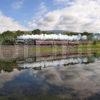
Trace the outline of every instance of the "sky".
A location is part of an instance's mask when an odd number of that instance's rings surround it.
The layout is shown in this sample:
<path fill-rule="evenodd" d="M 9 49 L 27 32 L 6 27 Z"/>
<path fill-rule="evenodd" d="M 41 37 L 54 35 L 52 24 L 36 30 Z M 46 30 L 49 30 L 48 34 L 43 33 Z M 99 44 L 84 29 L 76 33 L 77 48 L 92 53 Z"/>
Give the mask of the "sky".
<path fill-rule="evenodd" d="M 0 0 L 0 33 L 4 31 L 11 30 L 11 31 L 22 30 L 32 30 L 36 29 L 47 30 L 62 30 L 78 32 L 86 32 L 84 31 L 91 32 L 100 32 L 100 0 Z"/>

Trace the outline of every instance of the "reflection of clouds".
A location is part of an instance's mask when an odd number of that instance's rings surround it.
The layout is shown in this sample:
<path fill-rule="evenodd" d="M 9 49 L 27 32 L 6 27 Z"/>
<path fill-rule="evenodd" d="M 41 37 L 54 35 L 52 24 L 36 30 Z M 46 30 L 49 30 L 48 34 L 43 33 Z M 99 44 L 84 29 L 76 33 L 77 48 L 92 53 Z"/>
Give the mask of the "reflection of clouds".
<path fill-rule="evenodd" d="M 47 71 L 46 69 L 44 73 L 44 71 L 42 72 L 41 73 L 43 78 L 46 78 L 46 81 L 50 83 L 51 84 L 61 85 L 62 84 L 62 80 L 60 76 L 59 72 L 56 71 L 58 70 L 51 68 L 50 67 Z"/>
<path fill-rule="evenodd" d="M 46 69 L 40 72 L 39 74 L 41 74 L 41 77 L 46 78 L 46 81 L 50 84 L 58 86 L 63 86 L 67 87 L 69 86 L 75 90 L 75 91 L 79 93 L 80 99 L 81 97 L 83 98 L 91 96 L 94 94 L 99 92 L 100 90 L 100 65 L 99 67 L 100 63 L 100 62 L 95 63 L 86 65 L 79 65 L 79 64 L 72 66 L 74 65 L 71 65 L 67 67 L 62 67 L 58 69 L 55 68 L 55 69 L 52 68 Z"/>
<path fill-rule="evenodd" d="M 59 66 L 51 67 L 47 67 L 41 70 L 26 69 L 22 71 L 20 71 L 14 70 L 14 71 L 10 73 L 4 72 L 0 73 L 0 92 L 6 92 L 7 89 L 9 93 L 19 93 L 16 95 L 41 95 L 49 95 L 49 94 L 58 96 L 62 98 L 67 98 L 68 96 L 73 98 L 74 97 L 78 98 L 78 97 L 83 99 L 92 96 L 100 91 L 100 66 L 99 68 L 100 63 L 99 61 L 94 63 L 93 63 L 85 65 L 86 64 L 80 64 L 65 66 Z"/>
<path fill-rule="evenodd" d="M 9 73 L 10 72 L 6 72 L 2 71 L 0 74 L 0 88 L 3 87 L 4 83 L 5 83 L 12 80 L 21 73 L 21 72 L 16 69 L 13 70 L 13 71 Z"/>
<path fill-rule="evenodd" d="M 71 67 L 73 66 L 69 66 L 65 67 L 61 67 L 57 68 L 58 67 L 54 68 L 51 68 L 53 67 L 45 69 L 38 74 L 42 74 L 42 77 L 47 79 L 45 80 L 52 84 L 59 85 L 60 86 L 65 85 L 65 82 L 68 82 L 66 83 L 70 82 L 70 79 L 73 80 L 76 78 L 77 78 L 78 73 L 74 72 L 75 71 L 73 67 L 73 70 Z"/>

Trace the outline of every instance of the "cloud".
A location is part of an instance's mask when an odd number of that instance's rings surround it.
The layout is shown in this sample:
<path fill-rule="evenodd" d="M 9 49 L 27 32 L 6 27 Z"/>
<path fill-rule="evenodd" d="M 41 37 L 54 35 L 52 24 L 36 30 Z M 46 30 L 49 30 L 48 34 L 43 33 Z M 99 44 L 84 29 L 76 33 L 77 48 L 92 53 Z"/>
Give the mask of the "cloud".
<path fill-rule="evenodd" d="M 75 0 L 54 0 L 55 4 L 59 4 L 68 5 L 73 4 Z"/>
<path fill-rule="evenodd" d="M 98 0 L 70 0 L 74 3 L 70 6 L 69 7 L 66 3 L 66 6 L 64 6 L 60 9 L 55 9 L 52 11 L 48 11 L 47 7 L 45 7 L 47 12 L 45 13 L 44 13 L 43 17 L 41 14 L 41 17 L 36 16 L 34 17 L 37 17 L 32 19 L 34 20 L 30 21 L 30 24 L 31 28 L 40 28 L 42 30 L 64 30 L 71 31 L 82 32 L 86 31 L 91 32 L 100 32 L 100 1 Z M 70 1 L 69 0 L 56 0 L 56 2 L 65 2 L 65 1 L 70 3 Z M 38 19 L 37 21 L 36 18 L 38 18 Z M 55 0 L 54 1 L 55 3 Z"/>
<path fill-rule="evenodd" d="M 17 10 L 21 8 L 23 6 L 24 0 L 17 0 L 17 1 L 12 3 L 12 5 L 11 5 L 13 9 Z"/>
<path fill-rule="evenodd" d="M 27 28 L 26 28 L 18 23 L 18 22 L 11 18 L 6 16 L 1 12 L 0 13 L 0 33 L 8 30 L 14 31 L 19 30 L 27 30 Z"/>
<path fill-rule="evenodd" d="M 45 15 L 47 12 L 48 14 L 48 10 L 44 2 L 41 2 L 38 9 L 37 9 L 36 13 L 32 19 L 28 24 L 31 29 L 34 28 L 38 27 L 37 26 L 36 23 L 40 20 L 38 19 L 42 19 Z"/>

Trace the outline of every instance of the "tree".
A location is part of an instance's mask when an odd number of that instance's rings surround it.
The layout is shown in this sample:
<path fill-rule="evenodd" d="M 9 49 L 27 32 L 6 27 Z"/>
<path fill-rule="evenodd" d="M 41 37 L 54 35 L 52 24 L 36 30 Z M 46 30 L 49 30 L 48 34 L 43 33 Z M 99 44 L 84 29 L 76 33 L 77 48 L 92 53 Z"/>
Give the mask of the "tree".
<path fill-rule="evenodd" d="M 80 33 L 74 32 L 64 32 L 65 35 L 70 35 L 70 36 L 74 35 L 78 35 Z"/>
<path fill-rule="evenodd" d="M 1 34 L 1 35 L 5 37 L 13 37 L 14 35 L 14 33 L 10 31 L 6 31 Z"/>
<path fill-rule="evenodd" d="M 93 38 L 93 33 L 85 32 L 83 32 L 82 35 L 86 35 L 88 40 L 92 40 Z"/>
<path fill-rule="evenodd" d="M 32 34 L 41 34 L 41 31 L 38 29 L 34 30 L 33 29 Z"/>
<path fill-rule="evenodd" d="M 3 44 L 14 44 L 15 42 L 15 36 L 14 32 L 8 31 L 4 32 L 3 32 L 0 37 L 2 45 Z"/>
<path fill-rule="evenodd" d="M 26 32 L 22 31 L 19 30 L 15 32 L 15 37 L 25 34 L 25 33 Z"/>

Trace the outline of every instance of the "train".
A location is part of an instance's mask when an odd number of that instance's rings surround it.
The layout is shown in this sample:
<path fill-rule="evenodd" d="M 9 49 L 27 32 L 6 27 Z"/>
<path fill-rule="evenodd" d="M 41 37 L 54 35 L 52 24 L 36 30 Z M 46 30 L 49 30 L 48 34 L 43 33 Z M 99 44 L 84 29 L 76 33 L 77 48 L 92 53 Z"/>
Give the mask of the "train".
<path fill-rule="evenodd" d="M 17 39 L 16 42 L 16 44 L 20 44 L 33 45 L 78 45 L 79 43 L 79 41 L 75 41 L 63 40 L 48 40 L 34 39 L 26 39 L 28 40 L 24 39 Z"/>

